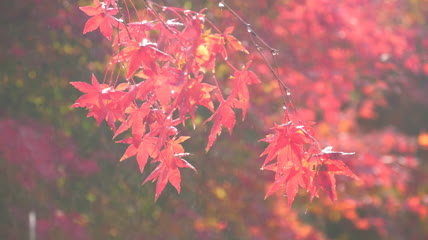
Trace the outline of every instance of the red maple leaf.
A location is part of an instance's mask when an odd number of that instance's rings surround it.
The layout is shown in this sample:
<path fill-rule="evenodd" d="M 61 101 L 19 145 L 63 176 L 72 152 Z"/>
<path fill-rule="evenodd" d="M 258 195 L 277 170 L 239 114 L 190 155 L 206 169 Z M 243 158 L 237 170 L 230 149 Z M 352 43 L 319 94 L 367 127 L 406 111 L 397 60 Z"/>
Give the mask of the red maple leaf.
<path fill-rule="evenodd" d="M 265 198 L 278 191 L 285 191 L 288 199 L 288 204 L 290 207 L 300 187 L 307 188 L 310 184 L 310 175 L 308 172 L 307 155 L 304 147 L 305 143 L 311 145 L 312 141 L 313 141 L 311 137 L 312 130 L 308 124 L 297 125 L 290 121 L 285 124 L 274 126 L 275 133 L 267 136 L 267 137 L 261 140 L 269 143 L 269 145 L 261 155 L 262 156 L 267 155 L 261 170 L 275 171 L 275 181 L 266 194 Z"/>
<path fill-rule="evenodd" d="M 235 71 L 234 76 L 234 81 L 232 90 L 231 95 L 232 97 L 237 99 L 238 101 L 235 102 L 234 107 L 242 109 L 242 120 L 246 119 L 245 118 L 249 103 L 249 96 L 248 85 L 261 83 L 260 82 L 260 81 L 256 75 L 253 72 L 245 70 L 249 67 L 249 62 L 243 71 Z"/>
<path fill-rule="evenodd" d="M 132 127 L 133 136 L 140 137 L 145 133 L 145 130 L 143 124 L 144 119 L 149 113 L 151 104 L 148 102 L 144 102 L 146 103 L 141 104 L 140 108 L 136 108 L 138 107 L 134 104 L 129 107 L 128 108 L 126 112 L 130 114 L 127 120 L 123 122 L 119 128 L 118 128 L 113 137 L 114 138 L 118 135 L 122 133 Z"/>
<path fill-rule="evenodd" d="M 140 42 L 131 41 L 127 45 L 120 53 L 113 57 L 113 62 L 129 62 L 128 66 L 128 70 L 126 76 L 127 79 L 130 79 L 135 71 L 141 66 L 145 69 L 149 69 L 153 71 L 159 68 L 156 61 L 161 61 L 172 60 L 171 56 L 161 51 L 157 48 L 157 44 L 149 41 L 149 40 L 145 38 Z"/>
<path fill-rule="evenodd" d="M 201 82 L 204 76 L 201 75 L 195 78 L 186 79 L 188 80 L 177 97 L 173 105 L 175 107 L 179 110 L 179 118 L 182 122 L 186 119 L 186 115 L 190 114 L 193 124 L 195 123 L 195 117 L 197 106 L 198 105 L 204 106 L 211 111 L 214 111 L 214 105 L 211 97 L 211 93 L 216 87 L 212 85 L 205 83 Z"/>
<path fill-rule="evenodd" d="M 312 167 L 314 171 L 314 175 L 312 185 L 310 188 L 311 199 L 316 196 L 318 197 L 318 189 L 321 189 L 328 194 L 331 200 L 337 200 L 336 186 L 336 182 L 335 175 L 341 175 L 348 176 L 357 180 L 358 178 L 346 165 L 342 160 L 348 156 L 355 154 L 353 153 L 335 152 L 331 151 L 332 147 L 328 147 L 320 151 L 322 152 L 313 156 L 315 163 Z"/>
<path fill-rule="evenodd" d="M 218 135 L 220 135 L 222 130 L 222 126 L 225 126 L 231 135 L 234 126 L 236 122 L 236 117 L 233 108 L 238 108 L 242 109 L 243 119 L 245 118 L 246 113 L 248 106 L 249 97 L 247 85 L 252 84 L 258 83 L 260 82 L 256 76 L 251 72 L 246 70 L 250 64 L 247 64 L 243 71 L 235 71 L 234 77 L 235 79 L 233 88 L 230 94 L 225 101 L 221 92 L 219 91 L 215 94 L 220 104 L 217 109 L 211 117 L 204 122 L 214 120 L 208 140 L 206 151 L 210 149 L 212 145 L 215 141 Z"/>
<path fill-rule="evenodd" d="M 121 98 L 125 93 L 117 90 L 113 88 L 106 84 L 100 84 L 94 75 L 92 75 L 92 85 L 84 82 L 70 82 L 73 86 L 85 94 L 78 98 L 72 106 L 73 108 L 80 107 L 86 107 L 89 111 L 87 117 L 93 116 L 96 119 L 98 126 L 104 118 L 113 130 L 115 127 L 114 122 L 119 119 L 123 118 L 123 111 L 119 102 Z"/>
<path fill-rule="evenodd" d="M 101 32 L 107 39 L 111 40 L 111 35 L 112 37 L 113 30 L 112 26 L 113 24 L 118 26 L 121 23 L 114 17 L 118 12 L 117 5 L 113 3 L 113 8 L 109 8 L 113 1 L 109 1 L 99 2 L 99 0 L 94 0 L 94 7 L 90 6 L 80 7 L 83 12 L 89 16 L 91 16 L 86 23 L 83 32 L 85 34 L 95 30 L 99 27 Z"/>
<path fill-rule="evenodd" d="M 305 130 L 305 126 L 303 125 L 296 126 L 292 121 L 288 122 L 288 123 L 275 126 L 274 129 L 276 133 L 269 135 L 265 138 L 261 140 L 269 143 L 268 147 L 265 150 L 260 156 L 268 155 L 267 156 L 262 167 L 262 169 L 264 168 L 272 161 L 277 157 L 278 164 L 285 166 L 290 161 L 298 167 L 302 167 L 303 153 L 303 144 L 308 143 L 311 141 L 307 134 L 310 130 Z"/>
<path fill-rule="evenodd" d="M 166 145 L 164 149 L 160 152 L 154 162 L 160 162 L 153 172 L 144 180 L 143 184 L 144 184 L 152 179 L 153 182 L 157 180 L 155 198 L 156 202 L 169 180 L 179 194 L 181 189 L 180 186 L 181 176 L 179 168 L 190 168 L 196 171 L 196 170 L 192 165 L 181 157 L 189 155 L 188 153 L 185 153 L 181 143 L 187 140 L 189 137 L 182 136 L 175 140 L 171 139 Z"/>
<path fill-rule="evenodd" d="M 206 122 L 214 120 L 208 139 L 208 143 L 206 147 L 206 151 L 208 151 L 211 147 L 217 138 L 217 136 L 221 134 L 222 130 L 222 126 L 225 126 L 228 130 L 231 135 L 234 126 L 236 122 L 236 118 L 235 113 L 232 108 L 233 104 L 233 99 L 229 98 L 225 101 L 220 95 L 220 100 L 221 102 L 215 113 L 209 118 L 205 121 L 206 124 Z"/>
<path fill-rule="evenodd" d="M 249 53 L 239 40 L 237 40 L 234 36 L 230 35 L 233 32 L 234 28 L 235 27 L 228 27 L 224 32 L 224 34 L 223 35 L 227 43 L 228 48 L 229 48 L 235 51 L 241 51 L 245 53 L 249 54 Z"/>
<path fill-rule="evenodd" d="M 120 160 L 121 161 L 133 156 L 136 155 L 137 161 L 141 172 L 143 172 L 146 164 L 148 160 L 149 156 L 153 158 L 157 157 L 159 151 L 157 147 L 158 138 L 153 136 L 153 134 L 149 133 L 146 134 L 146 127 L 145 120 L 150 112 L 150 108 L 151 104 L 149 102 L 145 102 L 138 108 L 134 105 L 128 109 L 128 113 L 130 113 L 127 120 L 123 122 L 113 137 L 114 138 L 118 135 L 130 128 L 132 129 L 132 136 L 124 140 L 118 141 L 118 142 L 130 144 Z"/>
<path fill-rule="evenodd" d="M 147 162 L 149 157 L 156 158 L 158 155 L 158 150 L 156 146 L 159 138 L 150 136 L 150 134 L 146 134 L 141 138 L 131 137 L 117 142 L 121 143 L 125 143 L 130 144 L 129 146 L 123 155 L 120 160 L 121 161 L 136 155 L 136 157 L 139 167 L 141 173 L 142 173 Z"/>
<path fill-rule="evenodd" d="M 142 21 L 138 22 L 130 22 L 125 25 L 126 24 L 119 25 L 119 31 L 117 36 L 114 40 L 112 45 L 117 46 L 121 45 L 125 46 L 129 43 L 133 41 L 142 42 L 144 38 L 145 38 L 149 37 L 147 33 L 155 27 L 157 23 L 154 21 Z"/>
<path fill-rule="evenodd" d="M 305 169 L 296 167 L 290 162 L 287 162 L 286 166 L 278 167 L 279 163 L 272 164 L 262 169 L 265 170 L 270 170 L 276 172 L 275 177 L 275 181 L 269 189 L 265 196 L 265 199 L 275 192 L 280 191 L 285 191 L 288 201 L 288 206 L 291 206 L 297 193 L 300 186 L 306 189 L 308 180 Z M 282 154 L 278 156 L 283 158 L 287 154 Z M 279 162 L 284 162 L 283 160 L 279 160 Z"/>
<path fill-rule="evenodd" d="M 155 69 L 146 68 L 138 72 L 134 76 L 142 78 L 146 80 L 151 87 L 150 91 L 154 92 L 155 96 L 159 102 L 162 107 L 167 108 L 171 104 L 171 99 L 175 99 L 178 94 L 181 93 L 184 83 L 188 84 L 192 79 L 186 79 L 186 75 L 182 71 L 170 66 L 168 63 L 160 68 L 156 65 Z M 174 108 L 176 106 L 173 104 Z"/>
<path fill-rule="evenodd" d="M 213 69 L 215 65 L 216 55 L 221 54 L 224 59 L 227 59 L 227 52 L 225 48 L 224 42 L 224 38 L 219 34 L 210 34 L 205 36 L 200 42 L 198 46 L 195 45 L 195 65 L 194 69 L 199 69 L 203 71 L 207 71 L 207 69 Z M 204 33 L 206 34 L 210 32 Z"/>

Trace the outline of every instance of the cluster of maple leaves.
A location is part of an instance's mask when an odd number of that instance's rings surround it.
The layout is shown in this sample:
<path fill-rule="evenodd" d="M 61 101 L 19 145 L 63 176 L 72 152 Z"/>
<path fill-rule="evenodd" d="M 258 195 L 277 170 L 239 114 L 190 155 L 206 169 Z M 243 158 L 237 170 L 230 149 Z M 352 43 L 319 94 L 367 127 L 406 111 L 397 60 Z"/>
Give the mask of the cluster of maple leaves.
<path fill-rule="evenodd" d="M 190 137 L 180 135 L 177 125 L 186 123 L 189 117 L 194 126 L 198 107 L 203 107 L 212 112 L 206 122 L 212 122 L 207 144 L 206 151 L 210 149 L 224 126 L 231 134 L 236 122 L 236 110 L 240 110 L 244 121 L 249 105 L 249 85 L 260 83 L 258 77 L 249 70 L 249 63 L 241 68 L 235 67 L 228 59 L 228 55 L 237 52 L 248 53 L 247 49 L 231 34 L 235 28 L 229 27 L 224 32 L 220 30 L 206 18 L 203 11 L 197 12 L 171 7 L 160 6 L 152 2 L 143 1 L 147 4 L 143 11 L 138 11 L 131 1 L 122 1 L 121 6 L 114 0 L 106 0 L 102 2 L 95 0 L 93 5 L 79 8 L 90 17 L 85 26 L 83 34 L 99 29 L 104 36 L 112 42 L 113 53 L 102 84 L 93 74 L 91 84 L 84 82 L 71 82 L 73 86 L 85 94 L 74 103 L 73 107 L 84 107 L 88 109 L 88 117 L 93 116 L 99 125 L 104 119 L 114 132 L 113 138 L 123 135 L 129 136 L 116 142 L 129 144 L 120 161 L 136 156 L 141 173 L 149 161 L 158 165 L 143 182 L 157 181 L 155 199 L 156 201 L 169 181 L 180 192 L 180 168 L 195 168 L 183 158 L 189 155 L 181 144 Z M 335 175 L 344 175 L 358 179 L 343 161 L 352 153 L 333 152 L 331 147 L 321 148 L 314 136 L 314 131 L 311 127 L 312 123 L 306 123 L 296 118 L 285 108 L 285 123 L 273 127 L 274 133 L 261 140 L 269 144 L 261 156 L 267 156 L 261 169 L 275 171 L 275 181 L 267 192 L 266 197 L 275 192 L 285 192 L 291 205 L 300 187 L 306 189 L 312 198 L 317 197 L 320 189 L 326 192 L 331 199 L 336 199 L 336 182 Z M 227 86 L 221 86 L 215 75 L 216 66 L 219 62 L 226 63 L 231 69 L 232 73 L 227 82 Z"/>

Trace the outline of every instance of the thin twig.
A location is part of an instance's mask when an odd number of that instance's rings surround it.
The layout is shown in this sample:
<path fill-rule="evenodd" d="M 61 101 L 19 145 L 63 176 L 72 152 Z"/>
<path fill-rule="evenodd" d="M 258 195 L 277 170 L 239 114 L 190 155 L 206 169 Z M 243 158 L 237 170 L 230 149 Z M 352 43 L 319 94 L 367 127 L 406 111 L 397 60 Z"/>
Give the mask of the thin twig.
<path fill-rule="evenodd" d="M 276 62 L 276 58 L 279 54 L 278 50 L 272 47 L 264 40 L 252 29 L 251 24 L 248 23 L 235 11 L 223 0 L 218 2 L 220 7 L 224 7 L 237 19 L 245 26 L 248 33 L 249 33 L 250 39 L 252 43 L 261 57 L 268 67 L 270 71 L 274 77 L 277 81 L 281 88 L 281 92 L 283 97 L 284 105 L 292 105 L 291 93 L 290 89 L 281 79 L 278 72 L 274 70 L 278 68 Z M 268 49 L 274 60 L 276 67 L 274 68 L 268 60 L 266 56 L 262 51 L 263 50 Z M 257 43 L 260 41 L 261 45 Z M 288 102 L 290 104 L 285 104 Z"/>

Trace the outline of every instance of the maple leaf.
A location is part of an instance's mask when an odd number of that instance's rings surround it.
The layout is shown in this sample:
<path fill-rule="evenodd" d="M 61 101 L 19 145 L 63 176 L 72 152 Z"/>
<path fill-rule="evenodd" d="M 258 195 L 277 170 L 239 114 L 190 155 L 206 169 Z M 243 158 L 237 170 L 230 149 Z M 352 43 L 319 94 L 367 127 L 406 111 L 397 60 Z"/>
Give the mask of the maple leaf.
<path fill-rule="evenodd" d="M 215 119 L 209 136 L 206 151 L 210 149 L 212 145 L 215 141 L 218 135 L 220 135 L 222 130 L 222 126 L 225 126 L 231 135 L 234 126 L 236 122 L 236 117 L 233 108 L 238 108 L 242 109 L 243 119 L 245 118 L 246 113 L 248 106 L 248 90 L 247 85 L 252 84 L 259 83 L 258 79 L 253 73 L 249 71 L 243 70 L 244 71 L 236 71 L 234 75 L 235 75 L 235 79 L 234 86 L 231 93 L 225 101 L 223 95 L 218 91 L 216 95 L 218 100 L 220 104 L 216 111 L 210 118 L 205 121 L 205 123 L 214 119 Z M 245 69 L 250 65 L 248 64 L 244 69 Z"/>
<path fill-rule="evenodd" d="M 289 160 L 290 161 L 297 166 L 301 168 L 303 156 L 303 143 L 308 143 L 312 140 L 305 134 L 310 130 L 304 130 L 305 126 L 301 125 L 297 126 L 291 121 L 285 124 L 277 125 L 273 128 L 276 133 L 269 135 L 260 141 L 268 142 L 269 144 L 261 156 L 267 155 L 263 165 L 262 169 L 266 166 L 277 157 L 279 158 L 277 160 L 281 165 L 283 160 L 285 166 Z M 281 156 L 285 156 L 284 158 Z"/>
<path fill-rule="evenodd" d="M 287 196 L 289 208 L 292 204 L 300 186 L 306 188 L 307 184 L 307 178 L 304 169 L 295 167 L 291 162 L 287 162 L 286 166 L 278 168 L 278 164 L 271 164 L 262 170 L 270 170 L 276 172 L 275 179 L 274 183 L 272 185 L 269 189 L 265 196 L 265 199 L 275 192 L 280 191 L 285 191 Z M 284 154 L 281 154 L 280 157 L 284 157 Z M 283 160 L 278 162 L 284 162 Z"/>
<path fill-rule="evenodd" d="M 260 81 L 256 75 L 253 72 L 245 70 L 249 67 L 249 62 L 243 71 L 235 71 L 233 78 L 234 78 L 233 88 L 231 94 L 232 97 L 237 99 L 238 100 L 234 105 L 235 108 L 241 108 L 242 110 L 242 120 L 246 119 L 245 118 L 249 103 L 249 96 L 248 85 L 261 83 L 260 82 Z"/>
<path fill-rule="evenodd" d="M 299 187 L 307 188 L 310 183 L 310 174 L 308 174 L 307 154 L 305 153 L 304 144 L 310 144 L 312 140 L 311 136 L 309 134 L 313 132 L 308 123 L 297 125 L 291 121 L 285 124 L 274 126 L 275 133 L 267 136 L 267 137 L 261 140 L 269 143 L 268 147 L 264 151 L 261 156 L 267 155 L 261 170 L 269 170 L 275 172 L 275 181 L 266 194 L 265 199 L 277 191 L 285 191 L 288 199 L 288 205 L 291 206 L 298 191 Z"/>
<path fill-rule="evenodd" d="M 177 42 L 166 48 L 170 48 L 171 52 L 175 52 L 175 64 L 188 73 L 192 73 L 197 76 L 199 71 L 204 71 L 202 67 L 195 59 L 204 59 L 208 60 L 212 54 L 208 50 L 203 44 L 201 37 L 202 33 L 202 26 L 203 26 L 199 17 L 187 17 L 187 21 L 185 23 L 184 21 L 185 27 L 180 34 L 172 36 L 175 40 L 178 36 L 179 41 L 179 45 Z"/>
<path fill-rule="evenodd" d="M 342 175 L 347 176 L 353 178 L 357 181 L 359 179 L 346 165 L 342 160 L 348 156 L 355 154 L 353 153 L 335 152 L 331 151 L 332 147 L 327 147 L 321 151 L 321 153 L 314 155 L 315 165 L 312 165 L 315 171 L 311 188 L 310 187 L 311 199 L 319 194 L 316 192 L 320 189 L 327 193 L 331 200 L 337 200 L 336 186 L 336 182 L 335 175 Z"/>
<path fill-rule="evenodd" d="M 110 8 L 111 2 L 115 1 L 109 1 L 99 2 L 99 0 L 94 0 L 94 7 L 90 6 L 80 7 L 80 11 L 81 10 L 90 17 L 86 23 L 83 32 L 85 34 L 92 31 L 97 30 L 95 29 L 100 28 L 101 33 L 108 39 L 110 40 L 113 32 L 112 24 L 118 25 L 119 23 L 115 17 L 112 17 L 118 13 L 117 5 L 113 4 L 114 8 Z"/>
<path fill-rule="evenodd" d="M 113 42 L 113 46 L 118 46 L 122 45 L 125 46 L 134 41 L 139 42 L 143 42 L 143 39 L 147 38 L 148 36 L 147 32 L 151 30 L 157 25 L 156 22 L 143 20 L 144 21 L 134 22 L 130 22 L 125 25 L 123 24 L 119 25 L 119 32 Z"/>
<path fill-rule="evenodd" d="M 201 65 L 207 69 L 213 69 L 215 65 L 215 59 L 216 55 L 220 53 L 224 59 L 227 59 L 227 52 L 225 48 L 224 42 L 224 38 L 219 34 L 211 34 L 209 30 L 205 32 L 200 45 L 196 49 L 195 58 L 197 65 L 202 72 L 206 72 L 206 70 L 200 68 Z M 195 69 L 199 69 L 196 66 Z"/>
<path fill-rule="evenodd" d="M 148 102 L 144 102 L 146 103 L 141 104 L 140 108 L 138 108 L 134 105 L 128 108 L 127 113 L 129 113 L 130 114 L 127 120 L 123 122 L 121 126 L 118 128 L 113 137 L 114 138 L 118 135 L 122 133 L 132 127 L 132 130 L 133 136 L 140 137 L 145 133 L 145 130 L 143 125 L 143 121 L 150 111 L 150 106 L 152 105 Z"/>
<path fill-rule="evenodd" d="M 113 62 L 129 62 L 128 66 L 128 70 L 126 76 L 127 80 L 131 78 L 134 72 L 142 66 L 146 69 L 154 70 L 159 68 L 157 65 L 156 61 L 161 61 L 172 60 L 171 56 L 159 50 L 156 43 L 149 42 L 145 37 L 141 42 L 132 42 L 128 43 L 126 48 L 123 49 L 120 53 L 113 57 Z"/>
<path fill-rule="evenodd" d="M 142 70 L 134 75 L 148 80 L 145 82 L 150 82 L 151 87 L 150 91 L 154 92 L 155 95 L 161 106 L 165 108 L 170 104 L 171 100 L 175 98 L 181 91 L 186 81 L 184 73 L 180 70 L 169 66 L 168 62 L 161 68 L 151 69 L 147 68 Z"/>
<path fill-rule="evenodd" d="M 181 143 L 187 140 L 189 137 L 182 136 L 175 140 L 173 139 L 168 142 L 163 150 L 159 153 L 157 157 L 154 161 L 160 162 L 153 172 L 144 180 L 143 184 L 144 184 L 152 179 L 153 182 L 157 180 L 155 197 L 155 201 L 156 201 L 169 181 L 180 194 L 181 187 L 180 189 L 181 176 L 179 168 L 188 168 L 196 170 L 192 165 L 181 157 L 189 155 L 188 153 L 185 153 Z"/>
<path fill-rule="evenodd" d="M 211 147 L 217 138 L 217 136 L 221 134 L 222 130 L 222 126 L 225 126 L 228 130 L 230 134 L 231 134 L 236 121 L 235 113 L 232 108 L 233 104 L 233 99 L 229 98 L 225 101 L 221 96 L 221 102 L 215 113 L 209 118 L 204 122 L 204 124 L 207 122 L 214 120 L 208 139 L 208 142 L 205 150 L 208 151 Z"/>
<path fill-rule="evenodd" d="M 235 27 L 229 27 L 224 31 L 223 35 L 226 40 L 227 44 L 227 46 L 235 51 L 241 51 L 247 54 L 249 54 L 248 50 L 243 46 L 241 42 L 234 37 L 235 36 L 229 35 L 233 32 L 234 28 Z"/>
<path fill-rule="evenodd" d="M 153 111 L 151 108 L 151 102 L 145 102 L 138 109 L 135 105 L 128 110 L 130 114 L 126 122 L 125 120 L 115 133 L 114 137 L 130 128 L 132 129 L 132 137 L 117 142 L 130 144 L 129 146 L 119 161 L 122 161 L 135 155 L 141 171 L 142 173 L 150 155 L 153 159 L 157 157 L 162 146 L 164 137 L 161 135 L 162 131 L 154 131 L 146 133 L 146 125 L 147 119 Z M 155 137 L 159 135 L 159 137 Z M 160 125 L 157 126 L 161 127 Z"/>
<path fill-rule="evenodd" d="M 84 82 L 71 82 L 69 83 L 85 94 L 79 97 L 76 101 L 72 106 L 73 108 L 80 107 L 86 107 L 89 111 L 87 117 L 93 116 L 95 118 L 98 125 L 105 119 L 112 129 L 116 129 L 114 123 L 117 119 L 121 119 L 123 116 L 123 111 L 119 102 L 121 98 L 126 93 L 119 91 L 117 91 L 108 85 L 106 84 L 99 84 L 99 83 L 94 74 L 92 74 L 92 85 Z"/>
<path fill-rule="evenodd" d="M 187 17 L 185 24 L 185 30 L 184 28 L 180 36 L 184 39 L 182 40 L 193 41 L 196 39 L 199 39 L 200 35 L 201 36 L 203 24 L 201 22 L 201 18 L 197 17 Z M 203 17 L 203 15 L 200 15 L 200 17 Z"/>
<path fill-rule="evenodd" d="M 197 105 L 203 106 L 213 112 L 214 110 L 214 105 L 211 97 L 211 93 L 216 87 L 212 85 L 206 83 L 202 83 L 203 75 L 201 75 L 195 78 L 188 79 L 187 82 L 173 104 L 179 111 L 179 118 L 182 122 L 186 119 L 186 115 L 190 114 L 193 124 L 195 124 L 195 117 Z"/>
<path fill-rule="evenodd" d="M 149 157 L 156 158 L 158 155 L 158 150 L 156 146 L 159 138 L 150 136 L 150 134 L 146 134 L 141 138 L 132 137 L 116 142 L 121 143 L 125 143 L 130 144 L 121 158 L 120 161 L 122 161 L 136 155 L 136 157 L 139 167 L 141 173 L 143 172 Z"/>

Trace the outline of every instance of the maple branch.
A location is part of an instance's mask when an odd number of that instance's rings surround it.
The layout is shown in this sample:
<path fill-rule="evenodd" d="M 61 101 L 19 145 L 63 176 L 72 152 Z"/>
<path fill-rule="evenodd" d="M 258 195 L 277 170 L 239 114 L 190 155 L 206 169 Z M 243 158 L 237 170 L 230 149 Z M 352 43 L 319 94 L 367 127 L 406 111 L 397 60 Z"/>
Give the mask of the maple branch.
<path fill-rule="evenodd" d="M 129 0 L 129 1 L 132 6 L 133 7 L 138 19 L 140 20 L 138 21 L 141 21 L 140 17 L 138 13 L 138 11 L 135 5 L 132 0 Z M 126 6 L 127 6 L 126 1 L 127 0 L 124 1 Z M 127 8 L 128 10 L 128 7 Z"/>
<path fill-rule="evenodd" d="M 257 41 L 260 41 L 264 47 L 268 48 L 268 49 L 273 57 L 279 55 L 279 51 L 276 49 L 272 47 L 265 41 L 252 29 L 251 24 L 247 23 L 243 18 L 239 16 L 239 14 L 234 11 L 224 0 L 220 0 L 219 5 L 221 7 L 226 7 L 235 17 L 236 18 L 246 27 L 246 29 L 250 36 L 250 38 L 254 46 L 265 62 L 268 66 L 271 72 L 282 87 L 288 92 L 291 91 L 281 79 L 267 59 L 265 55 L 260 51 L 264 49 L 264 48 L 258 44 L 257 45 Z"/>
<path fill-rule="evenodd" d="M 115 1 L 109 0 L 102 3 L 96 0 L 97 7 L 82 7 L 81 10 L 91 17 L 85 25 L 84 33 L 98 29 L 110 41 L 114 34 L 113 51 L 119 51 L 108 64 L 102 85 L 93 74 L 91 84 L 80 82 L 71 82 L 73 86 L 85 94 L 76 101 L 73 107 L 86 107 L 97 122 L 106 121 L 115 133 L 113 138 L 127 131 L 131 131 L 132 136 L 120 141 L 129 145 L 120 161 L 135 156 L 142 173 L 147 162 L 158 162 L 159 164 L 146 179 L 143 183 L 150 180 L 157 181 L 155 202 L 169 181 L 180 192 L 180 168 L 195 168 L 180 157 L 187 156 L 181 143 L 190 137 L 177 137 L 180 133 L 175 126 L 192 116 L 193 125 L 197 106 L 204 106 L 213 112 L 205 122 L 213 122 L 206 149 L 207 152 L 225 127 L 231 134 L 236 122 L 236 109 L 241 109 L 243 121 L 249 106 L 249 94 L 248 85 L 260 83 L 258 77 L 248 69 L 250 62 L 240 72 L 227 58 L 228 50 L 248 52 L 239 40 L 230 35 L 234 28 L 222 32 L 204 16 L 204 10 L 198 12 L 159 5 L 151 0 L 143 0 L 146 8 L 140 17 L 132 0 L 124 0 L 128 21 Z M 311 124 L 302 122 L 293 104 L 290 90 L 280 77 L 277 62 L 278 50 L 274 49 L 255 32 L 249 23 L 243 20 L 225 1 L 221 0 L 218 6 L 227 8 L 245 27 L 252 44 L 261 57 L 260 63 L 267 65 L 279 86 L 284 104 L 283 108 L 286 123 L 274 126 L 275 133 L 261 140 L 269 144 L 261 156 L 267 155 L 262 169 L 276 172 L 274 184 L 267 193 L 266 198 L 280 188 L 286 187 L 289 207 L 294 200 L 300 186 L 310 191 L 311 199 L 321 190 L 325 191 L 334 201 L 337 197 L 335 175 L 355 176 L 340 159 L 343 156 L 352 154 L 331 151 L 331 147 L 321 150 L 320 145 L 313 135 Z M 235 72 L 230 77 L 233 83 L 230 93 L 219 85 L 215 73 L 218 53 L 222 55 L 225 62 Z M 126 83 L 117 85 L 122 68 L 127 68 Z M 128 4 L 132 4 L 139 21 L 131 23 L 130 10 Z M 215 85 L 205 83 L 204 77 L 209 77 L 207 73 L 211 73 Z M 307 163 L 316 157 L 316 169 Z M 296 113 L 297 119 L 292 118 L 288 106 Z M 205 20 L 212 27 L 204 32 Z M 148 42 L 150 37 L 157 38 L 157 43 Z M 273 55 L 271 60 L 267 55 L 267 50 Z M 111 77 L 109 84 L 105 84 L 107 77 Z M 316 171 L 315 176 L 310 170 L 311 166 Z M 220 34 L 211 34 L 211 29 L 216 31 Z M 179 45 L 170 47 L 171 43 L 176 44 L 175 39 Z M 121 122 L 119 129 L 114 125 Z M 104 3 L 102 11 L 97 10 Z M 319 174 L 321 180 L 314 180 Z M 120 18 L 112 17 L 120 13 Z M 117 22 L 116 32 L 112 32 Z M 144 80 L 134 80 L 134 76 Z M 119 28 L 123 23 L 125 30 Z M 223 92 L 228 97 L 224 100 Z M 151 35 L 153 31 L 160 33 Z M 114 8 L 108 8 L 112 3 Z M 151 19 L 148 22 L 141 19 Z M 176 22 L 177 18 L 183 22 Z"/>
<path fill-rule="evenodd" d="M 173 34 L 176 34 L 176 32 L 172 31 L 173 30 L 169 27 L 167 25 L 160 16 L 159 12 L 155 9 L 153 7 L 155 4 L 157 7 L 161 7 L 159 5 L 155 3 L 150 0 L 144 0 L 144 4 L 145 4 L 147 9 L 150 10 L 152 10 L 152 12 L 155 16 L 155 18 L 159 20 L 165 28 Z"/>
<path fill-rule="evenodd" d="M 293 106 L 292 102 L 291 91 L 290 89 L 281 79 L 278 72 L 275 71 L 275 68 L 279 68 L 276 63 L 276 58 L 279 54 L 278 50 L 272 47 L 256 33 L 248 22 L 247 22 L 223 0 L 220 0 L 218 5 L 222 8 L 224 7 L 231 12 L 234 17 L 236 18 L 245 26 L 248 33 L 251 41 L 258 53 L 260 55 L 274 77 L 277 81 L 280 86 L 280 89 L 284 104 L 284 108 L 283 109 L 286 114 L 287 112 L 287 106 Z M 274 61 L 276 67 L 274 68 L 265 55 L 261 50 L 268 49 Z M 261 45 L 257 43 L 260 41 Z M 295 112 L 297 113 L 296 109 L 294 108 Z"/>

